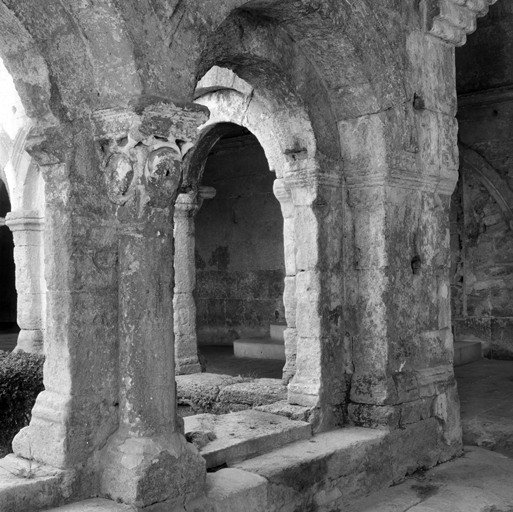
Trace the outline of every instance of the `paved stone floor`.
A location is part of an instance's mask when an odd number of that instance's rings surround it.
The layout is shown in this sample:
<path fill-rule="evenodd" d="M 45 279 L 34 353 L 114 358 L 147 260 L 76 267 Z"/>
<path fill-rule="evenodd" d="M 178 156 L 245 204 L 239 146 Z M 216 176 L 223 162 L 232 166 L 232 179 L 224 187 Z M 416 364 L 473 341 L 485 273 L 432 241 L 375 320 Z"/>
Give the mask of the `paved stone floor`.
<path fill-rule="evenodd" d="M 477 447 L 465 447 L 465 456 L 441 465 L 429 471 L 415 474 L 404 483 L 374 494 L 354 504 L 343 512 L 513 512 L 513 458 Z"/>
<path fill-rule="evenodd" d="M 463 430 L 463 439 L 465 444 L 481 446 L 513 457 L 513 361 L 482 360 L 455 368 L 456 376 L 461 404 L 461 415 Z"/>

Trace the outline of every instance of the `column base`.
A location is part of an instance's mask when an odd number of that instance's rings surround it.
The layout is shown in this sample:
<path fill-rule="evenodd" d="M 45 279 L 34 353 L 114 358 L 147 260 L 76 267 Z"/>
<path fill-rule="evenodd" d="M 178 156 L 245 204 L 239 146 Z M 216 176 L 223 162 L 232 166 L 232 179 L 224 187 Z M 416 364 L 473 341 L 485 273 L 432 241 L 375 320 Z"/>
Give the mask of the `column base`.
<path fill-rule="evenodd" d="M 118 432 L 114 434 L 100 456 L 101 472 L 101 494 L 107 498 L 141 508 L 162 503 L 174 503 L 188 499 L 202 493 L 205 488 L 206 468 L 205 461 L 194 446 L 186 442 L 185 438 L 177 433 L 173 433 L 169 438 L 132 437 L 127 433 Z"/>
<path fill-rule="evenodd" d="M 200 363 L 197 358 L 177 359 L 175 365 L 175 375 L 186 375 L 200 373 L 203 371 Z"/>
<path fill-rule="evenodd" d="M 44 354 L 43 339 L 43 332 L 40 330 L 30 330 L 22 329 L 19 333 L 16 346 L 14 350 L 15 352 L 20 350 L 31 353 L 40 354 Z"/>

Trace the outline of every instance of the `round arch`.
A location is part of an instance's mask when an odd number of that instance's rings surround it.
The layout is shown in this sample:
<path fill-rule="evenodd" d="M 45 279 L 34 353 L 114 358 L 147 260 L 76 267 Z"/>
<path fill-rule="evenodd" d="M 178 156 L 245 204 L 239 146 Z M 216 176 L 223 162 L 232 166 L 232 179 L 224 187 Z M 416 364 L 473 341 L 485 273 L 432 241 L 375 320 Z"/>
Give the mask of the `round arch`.
<path fill-rule="evenodd" d="M 197 195 L 206 156 L 223 132 L 226 123 L 232 123 L 246 128 L 256 136 L 266 155 L 270 170 L 275 172 L 274 193 L 280 203 L 284 221 L 284 243 L 285 271 L 284 302 L 287 327 L 284 334 L 286 359 L 283 377 L 288 384 L 288 402 L 312 408 L 315 427 L 320 428 L 337 421 L 326 413 L 324 406 L 329 388 L 326 384 L 328 372 L 326 346 L 322 341 L 326 331 L 322 317 L 324 310 L 322 291 L 325 284 L 321 258 L 321 245 L 324 235 L 323 230 L 333 219 L 327 219 L 325 207 L 329 201 L 336 201 L 330 194 L 337 189 L 326 175 L 335 181 L 334 172 L 341 179 L 339 166 L 330 167 L 325 158 L 319 159 L 315 135 L 309 117 L 300 101 L 290 94 L 287 108 L 279 101 L 273 101 L 273 93 L 252 86 L 227 69 L 212 68 L 198 85 L 198 89 L 208 91 L 197 98 L 196 102 L 208 108 L 211 114 L 209 120 L 199 128 L 200 134 L 199 143 L 188 153 L 184 175 L 184 190 Z M 332 357 L 331 362 L 339 363 L 338 359 Z"/>

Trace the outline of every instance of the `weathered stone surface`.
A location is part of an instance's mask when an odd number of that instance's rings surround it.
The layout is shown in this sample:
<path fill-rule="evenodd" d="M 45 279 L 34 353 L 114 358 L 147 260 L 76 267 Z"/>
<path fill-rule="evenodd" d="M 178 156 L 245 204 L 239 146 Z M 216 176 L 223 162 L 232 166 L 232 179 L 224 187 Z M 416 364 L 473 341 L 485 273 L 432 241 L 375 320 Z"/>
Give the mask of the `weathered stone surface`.
<path fill-rule="evenodd" d="M 289 404 L 287 401 L 283 400 L 284 401 L 278 401 L 270 404 L 262 405 L 255 407 L 255 410 L 281 415 L 285 416 L 293 420 L 308 421 L 310 413 L 310 409 L 296 405 Z"/>
<path fill-rule="evenodd" d="M 120 512 L 134 510 L 130 506 L 117 503 L 110 500 L 102 499 L 89 499 L 49 510 L 49 512 Z"/>
<path fill-rule="evenodd" d="M 221 388 L 233 382 L 234 377 L 227 375 L 204 373 L 201 374 L 187 375 L 181 375 L 176 377 L 177 389 L 177 396 L 181 399 L 189 399 L 197 402 L 201 400 L 210 401 L 216 401 Z"/>
<path fill-rule="evenodd" d="M 299 421 L 292 421 L 281 416 L 254 410 L 249 410 L 219 416 L 207 414 L 202 414 L 185 418 L 185 432 L 204 432 L 214 438 L 199 450 L 205 459 L 208 468 L 216 467 L 226 463 L 233 463 L 261 453 L 267 452 L 289 443 L 311 437 L 311 424 Z"/>
<path fill-rule="evenodd" d="M 42 464 L 8 455 L 0 461 L 0 502 L 2 506 L 2 512 L 19 512 L 25 510 L 37 510 L 57 505 L 73 494 L 73 487 L 76 483 L 74 471 L 64 471 Z"/>
<path fill-rule="evenodd" d="M 357 501 L 348 508 L 348 512 L 480 512 L 484 510 L 509 510 L 513 501 L 513 495 L 510 484 L 512 467 L 511 459 L 489 451 L 468 446 L 465 450 L 465 456 L 437 467 L 421 475 L 416 475 L 399 485 L 376 493 Z"/>
<path fill-rule="evenodd" d="M 267 481 L 263 478 L 257 475 L 234 468 L 226 468 L 207 475 L 206 487 L 205 491 L 206 495 L 206 499 L 199 501 L 199 503 L 192 502 L 187 508 L 187 512 L 238 512 L 242 510 L 252 510 L 256 511 L 268 509 L 267 485 Z"/>
<path fill-rule="evenodd" d="M 13 442 L 17 454 L 65 469 L 86 468 L 86 475 L 73 492 L 112 496 L 136 506 L 170 507 L 201 491 L 205 476 L 203 461 L 181 435 L 176 413 L 173 290 L 176 284 L 177 371 L 196 369 L 193 257 L 190 243 L 173 249 L 174 203 L 179 192 L 196 199 L 202 180 L 218 189 L 217 197 L 197 215 L 197 322 L 204 341 L 229 343 L 241 335 L 262 335 L 272 321 L 286 319 L 288 403 L 308 408 L 315 431 L 343 426 L 349 418 L 393 429 L 378 450 L 360 450 L 364 463 L 341 457 L 353 473 L 321 481 L 329 473 L 322 457 L 314 459 L 314 489 L 307 499 L 294 486 L 306 476 L 292 470 L 285 486 L 270 484 L 269 501 L 301 508 L 342 508 L 363 489 L 392 482 L 409 472 L 456 454 L 459 448 L 458 400 L 453 377 L 449 279 L 450 239 L 448 211 L 458 165 L 454 49 L 445 42 L 460 44 L 492 1 L 434 0 L 423 2 L 316 1 L 248 2 L 241 0 L 190 2 L 119 2 L 6 0 L 0 4 L 0 43 L 2 55 L 28 116 L 18 139 L 0 136 L 0 175 L 8 182 L 17 210 L 45 212 L 43 251 L 34 234 L 20 231 L 17 258 L 31 264 L 18 269 L 21 327 L 28 332 L 45 332 L 45 389 L 36 402 L 31 423 Z M 511 338 L 509 284 L 507 201 L 500 208 L 477 191 L 466 203 L 464 281 L 459 314 L 466 329 L 478 323 L 474 335 L 486 334 L 486 350 L 508 356 Z M 510 101 L 505 90 L 462 120 L 461 141 L 482 153 L 509 187 Z M 509 42 L 511 5 L 501 0 L 483 31 L 486 64 L 476 83 L 487 88 L 510 85 Z M 208 406 L 246 407 L 252 383 L 236 383 L 225 395 L 245 403 L 217 401 L 226 387 L 205 385 Z M 252 132 L 263 148 L 246 144 L 252 136 L 227 137 L 206 162 L 218 138 L 228 135 L 228 122 Z M 246 150 L 228 164 L 225 149 Z M 189 105 L 196 84 L 207 74 L 197 91 L 198 104 Z M 175 256 L 186 265 L 174 279 Z M 506 71 L 498 78 L 489 73 L 500 66 Z M 44 269 L 31 265 L 44 254 Z M 463 86 L 472 93 L 471 78 Z M 461 264 L 452 274 L 461 277 Z"/>
<path fill-rule="evenodd" d="M 231 384 L 222 387 L 217 398 L 220 402 L 237 403 L 246 403 L 253 406 L 273 403 L 287 398 L 287 389 L 279 380 L 262 378 L 253 380 L 248 382 L 243 382 Z"/>

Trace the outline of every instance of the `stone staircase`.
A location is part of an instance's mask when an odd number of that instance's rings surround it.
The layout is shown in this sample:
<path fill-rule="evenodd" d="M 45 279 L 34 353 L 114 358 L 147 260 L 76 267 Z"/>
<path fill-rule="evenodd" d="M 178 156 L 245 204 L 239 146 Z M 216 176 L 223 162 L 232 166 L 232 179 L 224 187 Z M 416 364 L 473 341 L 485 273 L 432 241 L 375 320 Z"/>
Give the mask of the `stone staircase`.
<path fill-rule="evenodd" d="M 185 433 L 187 440 L 196 445 L 207 464 L 207 469 L 233 464 L 276 449 L 288 444 L 302 440 L 309 439 L 312 435 L 311 425 L 303 421 L 295 421 L 281 415 L 251 409 L 223 415 L 201 414 L 184 418 Z"/>
<path fill-rule="evenodd" d="M 244 358 L 269 359 L 274 359 L 285 360 L 284 331 L 287 327 L 286 323 L 270 324 L 270 337 L 259 337 L 241 338 L 234 341 L 234 356 Z"/>

